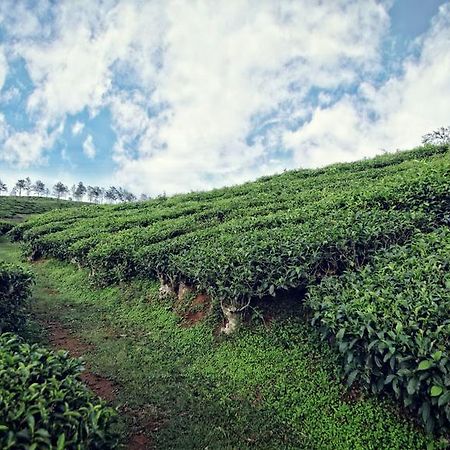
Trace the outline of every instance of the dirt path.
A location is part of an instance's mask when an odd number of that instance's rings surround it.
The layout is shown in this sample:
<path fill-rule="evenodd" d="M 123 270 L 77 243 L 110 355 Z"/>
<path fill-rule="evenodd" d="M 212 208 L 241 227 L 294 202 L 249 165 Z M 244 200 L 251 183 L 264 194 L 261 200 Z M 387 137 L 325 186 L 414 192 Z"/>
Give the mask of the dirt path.
<path fill-rule="evenodd" d="M 93 347 L 75 336 L 72 331 L 56 320 L 40 320 L 41 325 L 46 331 L 49 342 L 52 348 L 59 350 L 67 350 L 72 357 L 81 357 L 85 354 L 93 349 Z M 109 403 L 113 402 L 119 393 L 120 387 L 115 383 L 105 377 L 95 373 L 86 365 L 86 370 L 82 373 L 81 378 L 86 385 L 97 395 Z M 145 450 L 153 448 L 150 438 L 144 432 L 145 427 L 142 429 L 132 434 L 126 447 L 127 450 Z M 139 428 L 139 414 L 133 414 L 133 418 Z"/>

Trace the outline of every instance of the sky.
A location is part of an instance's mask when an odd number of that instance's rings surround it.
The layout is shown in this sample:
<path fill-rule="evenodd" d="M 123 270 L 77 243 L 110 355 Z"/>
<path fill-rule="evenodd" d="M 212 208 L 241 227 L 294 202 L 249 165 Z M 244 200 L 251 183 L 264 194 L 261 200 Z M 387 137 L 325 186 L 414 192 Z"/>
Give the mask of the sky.
<path fill-rule="evenodd" d="M 352 161 L 385 152 L 418 146 L 423 134 L 450 123 L 450 1 L 428 0 L 101 0 L 0 0 L 0 178 L 10 185 L 26 176 L 52 184 L 60 180 L 70 185 L 80 180 L 93 185 L 120 185 L 135 192 L 151 195 L 180 193 L 236 184 L 288 169 L 318 167 L 341 161 Z"/>

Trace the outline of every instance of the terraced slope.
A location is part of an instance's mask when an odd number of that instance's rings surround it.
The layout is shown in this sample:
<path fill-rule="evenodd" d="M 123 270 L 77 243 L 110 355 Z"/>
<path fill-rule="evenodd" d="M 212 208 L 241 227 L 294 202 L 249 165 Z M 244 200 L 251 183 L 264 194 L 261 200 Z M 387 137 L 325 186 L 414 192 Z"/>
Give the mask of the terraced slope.
<path fill-rule="evenodd" d="M 0 235 L 4 234 L 12 228 L 16 224 L 24 220 L 34 214 L 39 214 L 56 209 L 64 209 L 79 206 L 83 204 L 82 202 L 76 202 L 61 200 L 57 200 L 52 198 L 32 197 L 0 196 Z"/>
<path fill-rule="evenodd" d="M 365 311 L 397 308 L 398 292 L 390 277 L 383 281 L 392 291 L 379 306 L 373 301 L 383 294 L 377 289 L 371 298 L 364 295 L 370 264 L 375 264 L 373 271 L 377 273 L 390 265 L 390 248 L 412 255 L 419 238 L 433 232 L 447 243 L 447 228 L 450 224 L 450 153 L 448 147 L 421 147 L 408 152 L 400 152 L 350 164 L 339 164 L 322 169 L 293 171 L 235 187 L 158 199 L 133 205 L 85 207 L 64 211 L 51 212 L 32 219 L 14 229 L 13 236 L 26 242 L 28 252 L 35 256 L 52 256 L 88 267 L 96 283 L 108 284 L 136 277 L 157 278 L 176 291 L 180 283 L 192 285 L 234 310 L 258 298 L 277 295 L 281 291 L 310 291 L 308 303 L 327 336 L 331 334 L 345 357 L 344 366 L 350 382 L 357 379 L 371 386 L 374 391 L 392 390 L 409 406 L 418 411 L 428 429 L 446 429 L 450 420 L 448 400 L 450 385 L 450 365 L 448 357 L 449 315 L 442 302 L 448 302 L 448 289 L 431 298 L 432 305 L 422 300 L 423 292 L 435 292 L 433 277 L 424 275 L 420 290 L 416 285 L 408 299 L 420 309 L 436 307 L 441 312 L 429 320 L 417 320 L 416 328 L 402 324 L 415 319 L 415 308 L 401 309 L 394 323 L 389 316 L 375 325 Z M 421 344 L 421 335 L 437 328 L 440 339 Z M 357 324 L 350 327 L 355 309 L 362 312 L 366 332 Z M 342 283 L 342 295 L 330 294 L 329 283 Z M 336 298 L 336 307 L 323 307 L 321 297 Z M 449 259 L 448 246 L 444 246 L 439 265 Z M 404 338 L 415 341 L 413 348 L 402 347 Z M 413 275 L 399 271 L 395 274 L 403 280 Z M 416 256 L 413 265 L 421 265 L 421 257 Z M 361 287 L 354 286 L 351 276 L 355 276 Z M 372 339 L 375 332 L 382 344 Z M 384 334 L 389 332 L 395 334 L 388 339 Z M 359 307 L 359 299 L 367 308 Z M 432 255 L 432 245 L 427 254 Z"/>
<path fill-rule="evenodd" d="M 183 281 L 197 286 L 216 298 L 245 302 L 250 298 L 271 295 L 280 290 L 303 287 L 326 274 L 339 273 L 348 268 L 363 264 L 374 252 L 408 240 L 417 229 L 427 231 L 448 223 L 448 208 L 450 180 L 450 159 L 447 147 L 428 147 L 350 164 L 341 164 L 318 170 L 295 171 L 234 187 L 128 205 L 110 206 L 91 206 L 48 213 L 28 221 L 16 228 L 14 235 L 28 242 L 31 249 L 41 254 L 71 260 L 92 268 L 97 280 L 108 283 L 122 280 L 139 275 L 170 278 L 173 282 Z"/>

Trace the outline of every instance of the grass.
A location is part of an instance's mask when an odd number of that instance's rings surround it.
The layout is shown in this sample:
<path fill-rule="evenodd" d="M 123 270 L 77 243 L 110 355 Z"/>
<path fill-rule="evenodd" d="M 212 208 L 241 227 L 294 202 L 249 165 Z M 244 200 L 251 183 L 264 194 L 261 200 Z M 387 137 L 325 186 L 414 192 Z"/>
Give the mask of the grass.
<path fill-rule="evenodd" d="M 120 387 L 115 404 L 124 413 L 122 418 L 125 429 L 143 427 L 151 434 L 154 447 L 164 449 L 300 448 L 315 449 L 408 449 L 443 448 L 445 444 L 428 437 L 410 420 L 399 413 L 390 399 L 381 399 L 354 390 L 349 393 L 340 380 L 338 355 L 325 343 L 321 343 L 316 331 L 300 318 L 301 302 L 291 301 L 287 315 L 265 324 L 257 319 L 234 337 L 218 338 L 214 332 L 214 324 L 207 320 L 189 328 L 180 326 L 180 318 L 172 310 L 172 304 L 157 300 L 157 284 L 140 280 L 118 286 L 101 289 L 90 287 L 86 271 L 76 269 L 71 265 L 53 260 L 44 260 L 32 265 L 37 278 L 32 312 L 36 320 L 43 317 L 59 320 L 93 347 L 84 357 L 92 369 L 114 380 Z M 2 240 L 0 244 L 0 258 L 12 262 L 20 261 L 20 247 Z"/>

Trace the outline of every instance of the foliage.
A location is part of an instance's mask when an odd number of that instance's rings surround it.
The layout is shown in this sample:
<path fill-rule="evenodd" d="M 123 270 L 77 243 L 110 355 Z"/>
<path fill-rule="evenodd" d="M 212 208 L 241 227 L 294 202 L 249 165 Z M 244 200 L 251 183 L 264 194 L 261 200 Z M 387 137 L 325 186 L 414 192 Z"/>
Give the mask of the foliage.
<path fill-rule="evenodd" d="M 154 200 L 140 204 L 103 207 L 88 207 L 70 211 L 51 212 L 23 224 L 13 230 L 13 238 L 26 240 L 29 253 L 53 256 L 89 267 L 96 281 L 102 284 L 125 280 L 138 275 L 158 277 L 162 275 L 195 285 L 219 299 L 246 303 L 248 298 L 272 295 L 281 290 L 306 287 L 312 280 L 362 264 L 378 250 L 406 241 L 418 230 L 429 230 L 449 221 L 448 206 L 450 187 L 449 149 L 438 147 L 425 147 L 417 150 L 350 164 L 337 165 L 316 171 L 297 171 L 231 188 Z"/>
<path fill-rule="evenodd" d="M 15 331 L 20 329 L 25 321 L 27 308 L 27 302 L 31 292 L 31 287 L 33 280 L 32 273 L 18 266 L 6 263 L 0 260 L 0 332 L 11 331 Z"/>
<path fill-rule="evenodd" d="M 92 395 L 79 379 L 82 366 L 79 360 L 69 358 L 67 353 L 61 352 L 57 353 L 32 345 L 24 343 L 14 335 L 7 333 L 0 336 L 0 448 L 5 449 L 110 449 L 115 447 L 117 438 L 112 431 L 116 413 Z"/>
<path fill-rule="evenodd" d="M 325 337 L 336 336 L 335 342 L 344 357 L 345 370 L 350 383 L 357 380 L 369 385 L 375 393 L 389 387 L 404 404 L 416 408 L 426 427 L 430 431 L 437 427 L 447 427 L 450 421 L 450 228 L 443 228 L 429 234 L 417 234 L 410 244 L 396 246 L 375 256 L 372 262 L 358 271 L 349 271 L 340 276 L 325 277 L 319 286 L 310 286 L 307 302 L 315 313 L 313 322 L 319 325 Z"/>
<path fill-rule="evenodd" d="M 426 435 L 416 425 L 399 414 L 391 401 L 377 399 L 362 392 L 353 399 L 339 379 L 339 357 L 302 318 L 301 301 L 273 305 L 274 311 L 280 308 L 295 319 L 278 318 L 265 326 L 257 322 L 230 338 L 215 338 L 208 323 L 200 322 L 190 328 L 180 327 L 180 317 L 173 313 L 171 305 L 158 300 L 158 285 L 154 282 L 138 279 L 120 286 L 98 289 L 89 285 L 87 272 L 54 260 L 47 260 L 35 267 L 42 288 L 55 293 L 52 298 L 43 293 L 35 302 L 44 318 L 52 315 L 80 332 L 82 337 L 93 344 L 93 350 L 86 355 L 90 366 L 118 383 L 121 387 L 117 401 L 131 411 L 130 428 L 141 418 L 155 448 L 189 449 L 194 448 L 339 449 L 416 450 L 445 448 L 445 441 Z"/>
<path fill-rule="evenodd" d="M 4 235 L 5 234 L 11 230 L 14 226 L 14 224 L 10 222 L 6 221 L 0 220 L 0 236 Z"/>
<path fill-rule="evenodd" d="M 405 248 L 419 236 L 450 225 L 450 154 L 448 145 L 424 147 L 348 164 L 339 164 L 316 170 L 293 171 L 234 187 L 157 199 L 137 204 L 83 207 L 64 211 L 53 211 L 34 218 L 14 228 L 10 233 L 13 238 L 24 242 L 28 254 L 54 257 L 86 267 L 95 283 L 105 285 L 137 278 L 153 278 L 164 277 L 176 283 L 185 282 L 212 296 L 214 300 L 242 305 L 259 298 L 274 297 L 284 291 L 311 290 L 310 305 L 314 311 L 320 311 L 320 301 L 314 302 L 314 287 L 324 279 L 341 280 L 341 274 L 357 276 L 363 268 L 392 248 Z M 392 385 L 398 396 L 418 409 L 429 430 L 436 423 L 442 425 L 447 419 L 438 403 L 448 386 L 446 380 L 433 385 L 427 371 L 419 370 L 417 386 L 409 385 L 409 398 L 404 393 L 404 381 L 408 392 L 409 375 L 405 372 L 399 382 L 387 377 L 384 366 L 390 363 L 391 354 L 380 368 L 366 374 L 367 381 L 378 392 Z M 354 351 L 363 354 L 345 354 L 352 371 L 347 370 L 350 382 L 365 371 L 358 364 L 371 342 L 364 333 Z M 446 326 L 449 315 L 444 311 L 435 321 L 423 322 L 423 333 L 434 333 L 436 327 Z M 401 356 L 420 364 L 419 357 L 430 361 L 430 354 L 405 354 Z M 339 343 L 347 332 L 326 323 Z M 390 322 L 380 322 L 379 334 L 392 332 Z M 351 320 L 346 304 L 342 303 L 341 321 Z M 411 308 L 419 307 L 421 300 L 411 295 Z M 353 341 L 342 343 L 342 350 L 353 350 Z M 360 294 L 353 292 L 346 301 L 350 303 Z M 328 286 L 324 280 L 321 289 Z M 378 364 L 378 356 L 372 360 Z"/>

